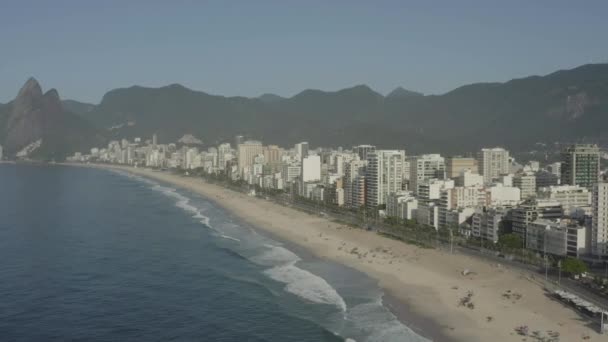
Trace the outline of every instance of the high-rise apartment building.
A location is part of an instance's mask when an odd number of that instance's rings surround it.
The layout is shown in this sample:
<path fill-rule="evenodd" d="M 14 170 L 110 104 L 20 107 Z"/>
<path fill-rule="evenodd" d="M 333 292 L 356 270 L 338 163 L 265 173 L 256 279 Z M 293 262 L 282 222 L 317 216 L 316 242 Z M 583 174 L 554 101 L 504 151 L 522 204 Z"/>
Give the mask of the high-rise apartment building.
<path fill-rule="evenodd" d="M 585 144 L 576 144 L 567 148 L 562 154 L 561 177 L 561 184 L 576 185 L 592 189 L 595 183 L 599 182 L 600 172 L 600 153 L 597 145 Z"/>
<path fill-rule="evenodd" d="M 593 255 L 604 258 L 608 256 L 608 183 L 603 182 L 601 183 L 596 183 L 593 188 L 592 201 L 592 219 L 591 242 L 591 250 Z"/>
<path fill-rule="evenodd" d="M 388 194 L 397 192 L 402 190 L 403 180 L 403 165 L 405 158 L 405 151 L 401 150 L 378 150 L 368 154 L 366 172 L 366 204 L 369 208 L 385 204 Z"/>
<path fill-rule="evenodd" d="M 497 179 L 502 175 L 509 173 L 509 168 L 510 164 L 509 159 L 509 152 L 503 148 L 497 148 L 485 148 L 480 151 L 478 155 L 479 170 L 484 177 L 484 182 L 488 184 Z"/>
<path fill-rule="evenodd" d="M 415 193 L 417 193 L 418 184 L 422 183 L 426 180 L 433 179 L 444 179 L 445 171 L 445 159 L 438 154 L 427 154 L 410 158 L 409 189 Z"/>
<path fill-rule="evenodd" d="M 221 170 L 225 170 L 227 160 L 229 160 L 232 152 L 232 149 L 229 143 L 223 143 L 225 144 L 220 144 L 218 147 L 218 169 Z"/>
<path fill-rule="evenodd" d="M 310 155 L 302 159 L 302 182 L 308 182 L 319 181 L 321 178 L 321 159 L 319 155 Z"/>
<path fill-rule="evenodd" d="M 365 175 L 365 167 L 367 164 L 366 160 L 354 159 L 348 162 L 345 162 L 344 167 L 344 173 L 345 205 L 350 208 L 359 208 L 363 203 L 364 199 L 359 203 L 355 194 L 355 189 L 359 195 L 365 192 L 357 190 L 355 186 L 354 182 L 359 177 Z"/>
<path fill-rule="evenodd" d="M 307 142 L 302 142 L 295 145 L 295 149 L 296 155 L 299 160 L 301 160 L 308 156 L 309 152 L 309 143 Z"/>
<path fill-rule="evenodd" d="M 251 167 L 254 162 L 254 158 L 259 155 L 263 155 L 264 148 L 261 142 L 257 141 L 246 141 L 237 146 L 238 152 L 238 170 L 240 175 L 242 175 L 243 169 L 247 167 Z"/>

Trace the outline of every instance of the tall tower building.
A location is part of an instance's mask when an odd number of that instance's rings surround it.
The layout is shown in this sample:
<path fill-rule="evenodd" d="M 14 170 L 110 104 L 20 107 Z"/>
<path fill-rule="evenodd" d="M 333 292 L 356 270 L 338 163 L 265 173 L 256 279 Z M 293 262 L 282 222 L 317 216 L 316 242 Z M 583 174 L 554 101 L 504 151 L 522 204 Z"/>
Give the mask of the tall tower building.
<path fill-rule="evenodd" d="M 409 176 L 409 189 L 415 193 L 418 191 L 418 185 L 429 179 L 445 179 L 445 160 L 440 154 L 426 154 L 420 156 L 412 157 L 409 162 L 410 169 Z"/>
<path fill-rule="evenodd" d="M 153 134 L 152 139 L 152 144 L 155 148 L 157 145 L 157 135 L 155 134 Z"/>
<path fill-rule="evenodd" d="M 309 146 L 308 142 L 302 142 L 295 145 L 295 147 L 296 155 L 300 161 L 309 155 Z"/>
<path fill-rule="evenodd" d="M 220 144 L 218 147 L 218 169 L 221 170 L 225 170 L 227 158 L 226 157 L 230 155 L 232 153 L 232 149 L 229 143 L 223 143 L 225 144 Z"/>
<path fill-rule="evenodd" d="M 597 145 L 587 144 L 576 144 L 567 148 L 562 154 L 561 177 L 561 184 L 578 185 L 590 189 L 599 181 L 600 173 L 600 153 Z"/>
<path fill-rule="evenodd" d="M 405 159 L 405 151 L 401 150 L 379 150 L 368 153 L 365 181 L 366 179 L 366 205 L 371 208 L 379 205 L 386 204 L 388 195 L 402 190 L 403 180 L 403 167 Z"/>
<path fill-rule="evenodd" d="M 488 184 L 497 179 L 502 175 L 509 173 L 509 152 L 503 148 L 497 148 L 485 148 L 480 151 L 478 155 L 478 159 L 479 169 L 484 177 L 484 182 Z"/>
<path fill-rule="evenodd" d="M 605 257 L 608 256 L 608 183 L 603 182 L 601 183 L 596 183 L 593 188 L 592 201 L 592 212 L 591 249 L 593 255 L 601 257 Z"/>
<path fill-rule="evenodd" d="M 262 143 L 258 141 L 246 141 L 239 145 L 238 146 L 238 171 L 241 176 L 244 168 L 250 166 L 254 165 L 254 159 L 256 156 L 264 153 L 264 149 Z"/>
<path fill-rule="evenodd" d="M 357 194 L 364 194 L 364 191 L 358 188 L 355 182 L 360 176 L 363 180 L 358 184 L 364 186 L 364 182 L 365 168 L 367 164 L 367 160 L 354 159 L 345 163 L 344 168 L 344 175 L 345 201 L 345 205 L 350 208 L 358 208 L 364 204 L 364 198 L 362 201 L 358 196 L 357 198 Z"/>
<path fill-rule="evenodd" d="M 321 178 L 321 160 L 320 156 L 316 155 L 311 155 L 302 159 L 302 182 L 308 182 L 319 181 Z"/>

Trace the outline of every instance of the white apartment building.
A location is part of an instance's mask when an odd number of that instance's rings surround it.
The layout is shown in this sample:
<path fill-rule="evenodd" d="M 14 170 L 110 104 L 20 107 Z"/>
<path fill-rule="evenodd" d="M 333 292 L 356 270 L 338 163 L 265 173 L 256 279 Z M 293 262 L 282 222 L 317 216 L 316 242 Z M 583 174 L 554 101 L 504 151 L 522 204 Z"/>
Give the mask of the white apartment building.
<path fill-rule="evenodd" d="M 321 159 L 319 155 L 310 155 L 303 158 L 302 161 L 302 182 L 312 182 L 321 180 Z"/>
<path fill-rule="evenodd" d="M 458 186 L 468 187 L 473 186 L 483 186 L 484 184 L 484 180 L 482 175 L 475 173 L 474 173 L 470 170 L 465 170 L 460 176 L 456 177 L 455 178 L 455 185 Z"/>
<path fill-rule="evenodd" d="M 409 183 L 410 187 L 414 192 L 418 192 L 418 185 L 429 179 L 445 179 L 445 160 L 440 154 L 427 154 L 413 157 L 409 159 L 410 166 Z"/>
<path fill-rule="evenodd" d="M 367 164 L 367 160 L 354 159 L 344 163 L 344 176 L 343 180 L 344 190 L 344 197 L 345 205 L 350 208 L 359 208 L 362 204 L 357 201 L 357 205 L 354 204 L 356 196 L 354 194 L 355 189 L 354 184 L 355 180 L 360 176 L 364 176 L 365 172 L 365 167 Z M 364 195 L 364 191 L 362 191 L 360 195 Z"/>
<path fill-rule="evenodd" d="M 431 202 L 426 203 L 424 202 L 418 202 L 418 209 L 415 210 L 416 221 L 420 224 L 434 227 L 435 229 L 439 229 L 439 207 L 435 203 Z"/>
<path fill-rule="evenodd" d="M 282 178 L 285 183 L 290 183 L 292 182 L 300 176 L 301 172 L 301 166 L 300 166 L 296 164 L 290 164 L 284 163 L 282 169 Z"/>
<path fill-rule="evenodd" d="M 535 175 L 531 174 L 518 174 L 513 177 L 513 186 L 520 189 L 520 195 L 522 199 L 532 198 L 536 196 L 536 179 Z"/>
<path fill-rule="evenodd" d="M 259 155 L 263 155 L 264 149 L 262 143 L 258 141 L 246 141 L 242 144 L 238 144 L 238 166 L 239 174 L 243 175 L 244 168 L 252 165 L 255 157 Z"/>
<path fill-rule="evenodd" d="M 558 186 L 551 186 L 539 189 L 538 198 L 559 202 L 562 206 L 566 215 L 572 215 L 581 208 L 591 214 L 591 206 L 592 192 L 583 187 L 575 185 L 562 185 Z"/>
<path fill-rule="evenodd" d="M 301 160 L 309 155 L 309 143 L 307 142 L 302 142 L 295 145 L 295 151 L 297 159 Z"/>
<path fill-rule="evenodd" d="M 430 179 L 423 182 L 418 185 L 417 194 L 418 199 L 423 202 L 427 202 L 440 199 L 442 190 L 454 188 L 455 184 L 454 180 L 446 180 Z"/>
<path fill-rule="evenodd" d="M 595 184 L 593 188 L 592 201 L 592 220 L 591 243 L 591 250 L 593 255 L 604 258 L 608 256 L 608 183 L 604 182 Z"/>
<path fill-rule="evenodd" d="M 485 191 L 482 187 L 476 186 L 478 187 L 457 187 L 446 189 L 441 191 L 441 198 L 439 204 L 439 227 L 447 227 L 455 223 L 460 224 L 465 219 L 467 214 L 473 215 L 474 208 L 483 206 L 485 203 Z M 450 220 L 450 217 L 456 215 L 456 219 Z M 463 210 L 473 208 L 473 210 Z"/>
<path fill-rule="evenodd" d="M 521 200 L 521 190 L 518 188 L 509 186 L 505 186 L 500 183 L 498 183 L 486 189 L 486 206 L 514 206 L 518 204 Z"/>
<path fill-rule="evenodd" d="M 220 170 L 224 170 L 226 165 L 227 160 L 227 156 L 232 154 L 232 149 L 229 143 L 223 143 L 225 144 L 220 144 L 218 147 L 218 169 Z M 230 156 L 229 159 L 231 159 Z"/>
<path fill-rule="evenodd" d="M 404 219 L 411 220 L 415 218 L 414 214 L 416 209 L 418 208 L 418 200 L 414 197 L 412 193 L 407 191 L 403 191 L 401 192 L 393 193 L 388 195 L 386 207 L 386 215 L 390 217 L 398 217 Z"/>
<path fill-rule="evenodd" d="M 484 177 L 485 184 L 490 184 L 490 183 L 504 174 L 508 174 L 510 165 L 509 158 L 509 152 L 503 148 L 495 147 L 497 148 L 485 148 L 480 151 L 478 155 L 479 167 L 481 173 Z"/>
<path fill-rule="evenodd" d="M 366 205 L 371 208 L 379 205 L 386 204 L 387 197 L 388 195 L 402 190 L 403 180 L 403 164 L 405 160 L 405 150 L 378 150 L 373 152 L 368 153 L 366 172 Z"/>
<path fill-rule="evenodd" d="M 498 241 L 502 221 L 503 221 L 506 215 L 506 210 L 502 208 L 477 208 L 472 217 L 472 235 L 474 236 L 493 243 L 497 243 Z"/>

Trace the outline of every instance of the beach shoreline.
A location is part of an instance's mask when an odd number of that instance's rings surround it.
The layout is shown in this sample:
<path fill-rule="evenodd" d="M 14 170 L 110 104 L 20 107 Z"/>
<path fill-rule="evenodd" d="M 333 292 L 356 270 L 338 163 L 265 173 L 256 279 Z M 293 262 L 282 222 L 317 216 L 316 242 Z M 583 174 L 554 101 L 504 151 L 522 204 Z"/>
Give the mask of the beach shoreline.
<path fill-rule="evenodd" d="M 371 232 L 356 229 L 264 200 L 245 195 L 194 177 L 185 177 L 147 169 L 112 165 L 64 164 L 69 165 L 119 170 L 171 184 L 204 196 L 240 219 L 263 231 L 301 247 L 318 257 L 336 262 L 364 273 L 374 279 L 385 292 L 384 305 L 416 333 L 436 341 L 521 341 L 522 337 L 514 332 L 514 327 L 528 325 L 531 331 L 538 331 L 543 335 L 556 331 L 560 333 L 561 340 L 579 340 L 585 336 L 597 341 L 598 332 L 589 328 L 576 312 L 546 297 L 543 289 L 519 271 L 464 255 L 450 254 L 443 251 L 421 248 L 383 237 Z M 462 307 L 457 303 L 471 293 L 474 308 Z M 463 276 L 461 272 L 465 268 L 474 271 L 471 275 Z"/>

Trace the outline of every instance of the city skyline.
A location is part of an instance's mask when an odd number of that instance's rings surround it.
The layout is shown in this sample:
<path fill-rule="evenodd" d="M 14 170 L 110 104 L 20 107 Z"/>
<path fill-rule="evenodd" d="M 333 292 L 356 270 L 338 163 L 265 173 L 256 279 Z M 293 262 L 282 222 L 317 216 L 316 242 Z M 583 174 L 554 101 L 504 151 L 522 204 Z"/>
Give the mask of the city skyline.
<path fill-rule="evenodd" d="M 530 75 L 539 75 L 588 63 L 608 62 L 608 48 L 597 43 L 608 28 L 600 14 L 605 12 L 606 4 L 598 1 L 577 7 L 566 2 L 519 2 L 499 5 L 476 1 L 462 3 L 414 4 L 387 1 L 379 4 L 360 2 L 296 5 L 270 1 L 255 4 L 241 3 L 234 6 L 211 2 L 186 8 L 172 4 L 142 2 L 97 6 L 65 0 L 52 5 L 37 1 L 6 3 L 0 18 L 0 38 L 6 43 L 1 70 L 0 103 L 8 102 L 25 77 L 32 76 L 47 80 L 61 89 L 66 98 L 97 104 L 105 92 L 118 87 L 137 85 L 156 87 L 175 83 L 214 94 L 253 97 L 269 92 L 288 97 L 306 89 L 336 90 L 359 84 L 366 84 L 385 95 L 398 86 L 428 94 L 442 94 L 459 86 L 479 82 L 499 82 Z M 48 25 L 50 18 L 61 18 L 61 24 Z M 34 56 L 45 55 L 43 63 Z"/>

